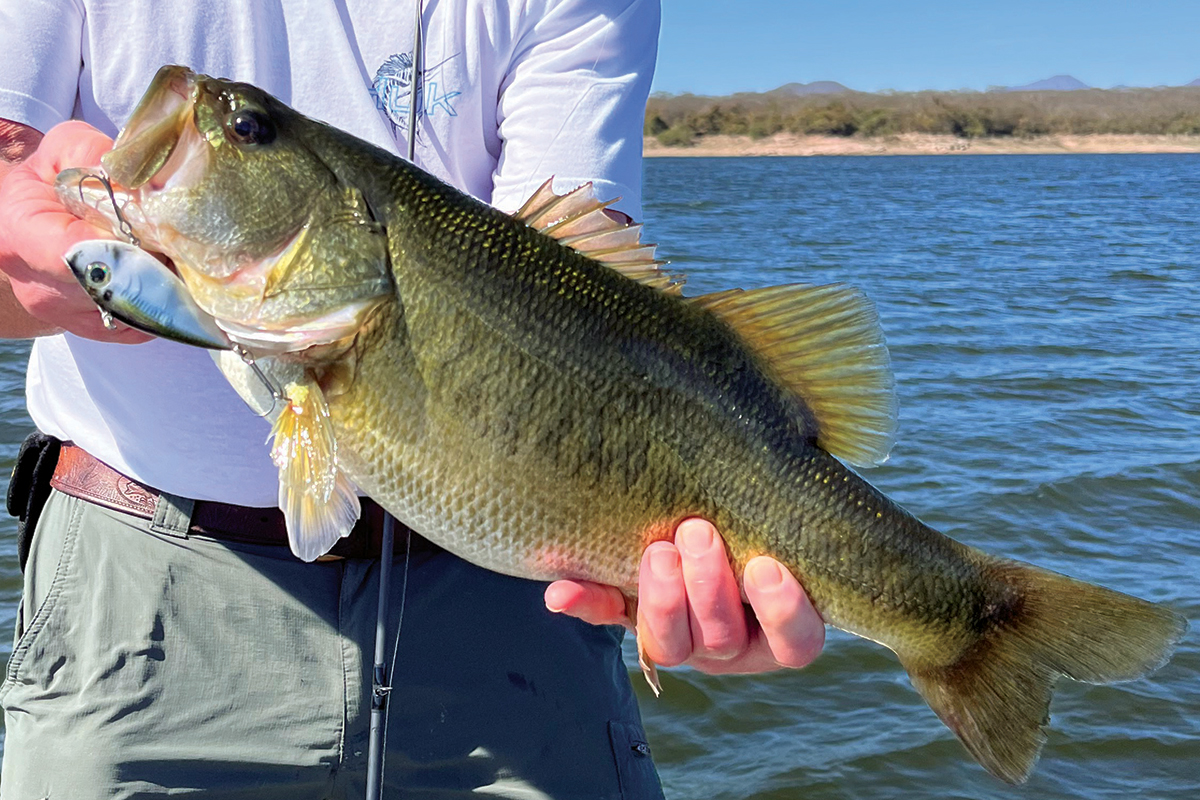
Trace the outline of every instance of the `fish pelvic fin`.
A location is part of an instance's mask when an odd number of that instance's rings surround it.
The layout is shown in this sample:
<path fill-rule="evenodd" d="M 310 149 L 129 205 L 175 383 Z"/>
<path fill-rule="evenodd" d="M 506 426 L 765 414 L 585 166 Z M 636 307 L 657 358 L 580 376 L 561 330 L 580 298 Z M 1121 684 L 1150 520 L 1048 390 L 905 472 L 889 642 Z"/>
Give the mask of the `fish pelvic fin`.
<path fill-rule="evenodd" d="M 998 561 L 995 571 L 1012 599 L 995 612 L 990 628 L 952 664 L 930 668 L 900 655 L 915 688 L 976 759 L 993 775 L 1011 784 L 1022 784 L 1029 776 L 1045 743 L 1054 683 L 1062 676 L 1098 685 L 1136 679 L 1163 665 L 1187 630 L 1187 621 L 1169 608 L 1020 563 Z"/>
<path fill-rule="evenodd" d="M 893 443 L 897 424 L 897 399 L 889 355 L 874 305 L 860 290 L 844 284 L 816 285 L 793 284 L 745 291 L 736 289 L 690 298 L 686 301 L 716 315 L 764 360 L 784 386 L 801 399 L 816 420 L 817 430 L 812 433 L 821 448 L 855 466 L 868 467 L 885 462 Z"/>
<path fill-rule="evenodd" d="M 279 470 L 279 507 L 283 510 L 291 549 L 299 559 L 310 562 L 327 553 L 339 539 L 349 534 L 361 512 L 355 487 L 339 470 L 337 455 L 337 445 L 323 393 L 315 382 L 289 383 L 284 390 L 286 405 L 273 425 L 272 458 Z"/>

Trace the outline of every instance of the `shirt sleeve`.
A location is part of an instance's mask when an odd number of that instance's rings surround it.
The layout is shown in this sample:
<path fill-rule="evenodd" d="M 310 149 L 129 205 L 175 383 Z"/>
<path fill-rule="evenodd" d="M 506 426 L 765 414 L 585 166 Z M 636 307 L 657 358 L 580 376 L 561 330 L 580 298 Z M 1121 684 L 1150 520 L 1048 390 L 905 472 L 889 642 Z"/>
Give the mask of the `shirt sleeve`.
<path fill-rule="evenodd" d="M 24 0 L 0 4 L 0 118 L 22 123 L 44 132 L 54 125 L 71 118 L 75 106 L 82 63 L 81 48 L 83 20 L 83 10 L 72 0 Z"/>
<path fill-rule="evenodd" d="M 560 193 L 591 180 L 600 199 L 622 198 L 614 207 L 639 220 L 641 216 L 641 172 L 643 120 L 655 64 L 660 20 L 660 0 L 550 0 L 526 5 L 524 29 L 516 38 L 509 70 L 500 88 L 497 120 L 502 149 L 494 175 L 492 205 L 509 212 L 519 207 L 547 177 L 554 176 L 554 189 Z"/>

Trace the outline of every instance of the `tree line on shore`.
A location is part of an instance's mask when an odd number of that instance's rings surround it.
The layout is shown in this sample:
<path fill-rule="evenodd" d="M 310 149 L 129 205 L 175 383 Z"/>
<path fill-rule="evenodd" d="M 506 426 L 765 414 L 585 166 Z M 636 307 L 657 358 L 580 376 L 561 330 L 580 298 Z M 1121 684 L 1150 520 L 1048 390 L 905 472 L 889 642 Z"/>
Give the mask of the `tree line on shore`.
<path fill-rule="evenodd" d="M 762 138 L 777 134 L 883 137 L 910 133 L 941 134 L 967 138 L 996 137 L 1032 137 L 1060 134 L 1139 134 L 1200 135 L 1200 86 L 1179 88 L 1009 92 L 928 92 L 871 94 L 851 91 L 835 94 L 794 95 L 782 90 L 759 94 L 741 94 L 718 98 L 692 95 L 653 95 L 648 102 L 644 132 L 666 146 L 688 146 L 707 135 L 732 135 Z"/>

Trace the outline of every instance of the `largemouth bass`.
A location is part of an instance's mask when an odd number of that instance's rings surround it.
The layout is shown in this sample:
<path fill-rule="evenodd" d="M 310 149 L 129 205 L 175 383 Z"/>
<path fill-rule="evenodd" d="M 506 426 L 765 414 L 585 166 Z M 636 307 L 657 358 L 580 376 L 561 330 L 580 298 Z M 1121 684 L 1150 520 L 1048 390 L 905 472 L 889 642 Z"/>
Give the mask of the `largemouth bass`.
<path fill-rule="evenodd" d="M 616 586 L 634 598 L 642 550 L 688 516 L 707 517 L 722 531 L 737 574 L 757 554 L 777 557 L 799 578 L 825 622 L 890 647 L 930 706 L 988 770 L 1008 782 L 1025 781 L 1045 740 L 1052 689 L 1059 676 L 1098 684 L 1135 679 L 1165 663 L 1187 623 L 1167 608 L 967 547 L 924 525 L 846 466 L 870 466 L 886 457 L 895 427 L 895 398 L 886 350 L 873 306 L 852 287 L 796 285 L 685 298 L 632 227 L 614 225 L 583 189 L 560 197 L 544 186 L 516 215 L 504 214 L 451 188 L 393 155 L 303 116 L 257 88 L 167 67 L 159 73 L 103 164 L 117 202 L 73 172 L 60 177 L 60 196 L 78 212 L 120 228 L 116 206 L 145 246 L 170 256 L 197 305 L 280 386 L 287 402 L 265 404 L 260 382 L 236 354 L 221 358 L 222 370 L 250 403 L 273 416 L 281 503 L 297 554 L 315 559 L 345 533 L 357 511 L 356 486 L 431 540 L 484 567 L 531 579 L 580 578 Z"/>

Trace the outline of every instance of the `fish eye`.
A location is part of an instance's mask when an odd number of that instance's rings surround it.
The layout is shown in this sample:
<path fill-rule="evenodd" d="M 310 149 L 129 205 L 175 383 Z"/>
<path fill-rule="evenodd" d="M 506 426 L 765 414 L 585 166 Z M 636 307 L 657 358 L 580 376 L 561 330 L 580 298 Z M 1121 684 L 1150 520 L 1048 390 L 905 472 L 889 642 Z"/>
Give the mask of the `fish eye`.
<path fill-rule="evenodd" d="M 266 145 L 274 141 L 276 137 L 276 129 L 272 120 L 264 113 L 250 109 L 242 109 L 233 112 L 227 117 L 225 127 L 231 139 L 238 143 L 248 145 Z"/>
<path fill-rule="evenodd" d="M 108 282 L 111 276 L 110 268 L 105 264 L 101 262 L 93 262 L 87 266 L 87 277 L 89 282 L 97 286 L 103 286 Z"/>

